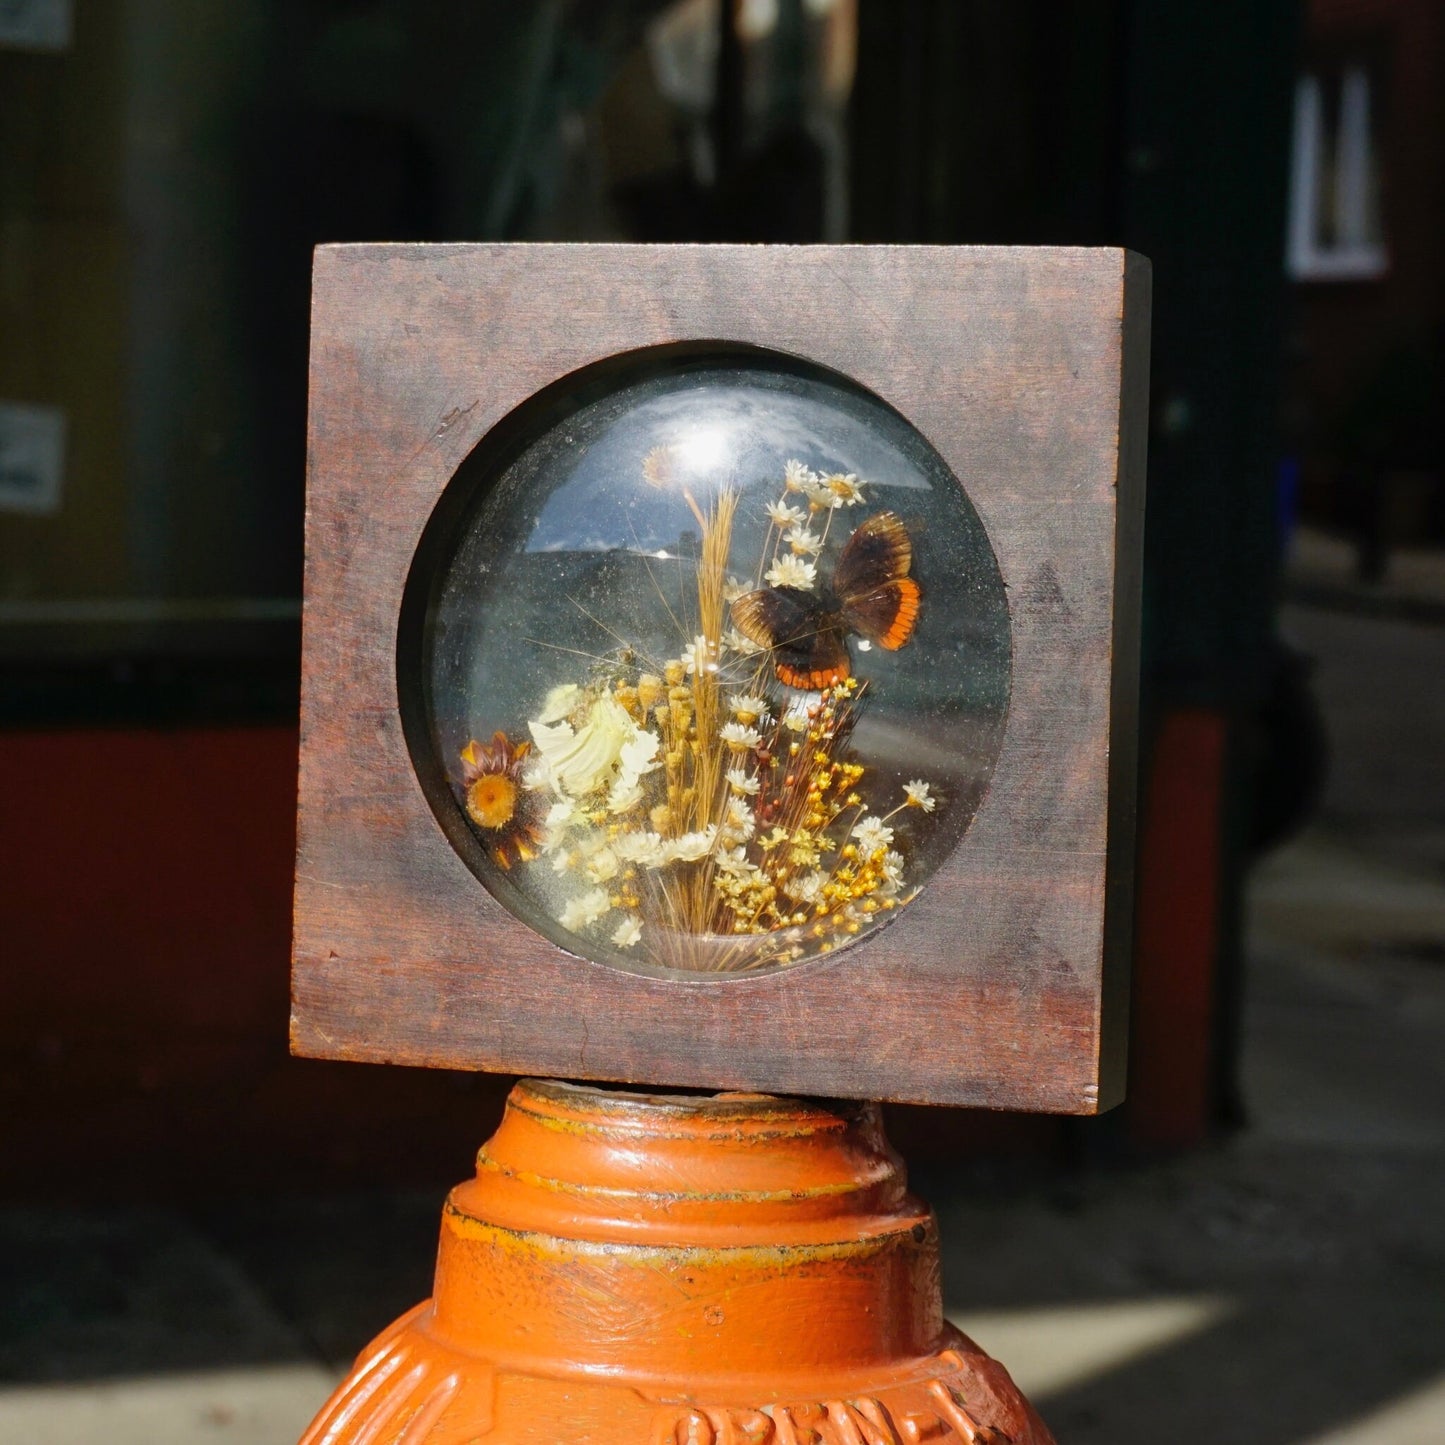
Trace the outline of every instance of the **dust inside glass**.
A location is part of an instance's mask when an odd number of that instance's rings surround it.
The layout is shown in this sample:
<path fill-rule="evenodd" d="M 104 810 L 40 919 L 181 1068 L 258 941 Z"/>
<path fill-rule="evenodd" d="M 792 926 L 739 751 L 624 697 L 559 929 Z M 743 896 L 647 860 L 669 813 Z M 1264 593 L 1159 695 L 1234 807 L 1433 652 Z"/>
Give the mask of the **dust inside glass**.
<path fill-rule="evenodd" d="M 418 771 L 444 829 L 484 886 L 529 925 L 576 955 L 636 971 L 725 977 L 798 965 L 854 944 L 906 910 L 963 836 L 988 786 L 1008 710 L 1010 655 L 1007 601 L 994 553 L 962 485 L 923 437 L 880 399 L 834 374 L 751 353 L 678 360 L 579 388 L 503 447 L 482 442 L 452 481 L 454 506 L 439 508 L 408 588 L 419 597 L 418 721 L 407 729 Z"/>

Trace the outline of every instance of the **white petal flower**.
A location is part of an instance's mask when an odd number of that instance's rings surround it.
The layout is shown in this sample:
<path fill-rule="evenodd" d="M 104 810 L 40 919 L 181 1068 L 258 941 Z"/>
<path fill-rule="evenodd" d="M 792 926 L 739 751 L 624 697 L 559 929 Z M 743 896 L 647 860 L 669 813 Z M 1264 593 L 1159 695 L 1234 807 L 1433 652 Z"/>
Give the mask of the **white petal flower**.
<path fill-rule="evenodd" d="M 915 780 L 904 784 L 904 792 L 909 806 L 915 806 L 930 814 L 936 808 L 936 801 L 931 795 L 930 785 L 926 781 Z"/>
<path fill-rule="evenodd" d="M 716 840 L 717 830 L 716 825 L 710 825 L 705 831 L 686 833 L 664 845 L 670 861 L 696 861 L 706 856 L 712 849 Z"/>
<path fill-rule="evenodd" d="M 575 932 L 594 923 L 612 907 L 606 889 L 597 888 L 569 901 L 558 919 L 565 929 Z"/>
<path fill-rule="evenodd" d="M 608 881 L 617 875 L 620 865 L 614 850 L 604 846 L 593 853 L 586 859 L 584 870 L 589 881 L 600 884 Z"/>
<path fill-rule="evenodd" d="M 881 866 L 885 883 L 889 890 L 894 890 L 901 885 L 904 865 L 904 860 L 900 854 L 894 851 L 888 851 L 883 858 Z"/>
<path fill-rule="evenodd" d="M 735 628 L 729 628 L 724 634 L 721 640 L 725 648 L 742 656 L 756 655 L 765 651 L 763 647 L 745 636 Z"/>
<path fill-rule="evenodd" d="M 640 782 L 635 778 L 619 778 L 609 791 L 606 805 L 609 812 L 615 814 L 622 814 L 641 803 L 644 798 Z"/>
<path fill-rule="evenodd" d="M 792 898 L 799 902 L 806 904 L 816 903 L 821 897 L 823 888 L 828 880 L 828 875 L 820 870 L 813 870 L 808 873 L 792 879 L 787 886 L 787 890 Z"/>
<path fill-rule="evenodd" d="M 767 516 L 774 526 L 784 530 L 803 522 L 806 514 L 802 509 L 792 506 L 784 500 L 780 500 L 767 503 L 765 510 Z"/>
<path fill-rule="evenodd" d="M 815 556 L 822 551 L 823 541 L 822 537 L 805 526 L 794 526 L 789 528 L 785 534 L 784 539 L 789 545 L 793 553 L 797 555 Z"/>
<path fill-rule="evenodd" d="M 681 659 L 686 673 L 694 676 L 700 669 L 707 672 L 716 672 L 718 665 L 716 651 L 703 636 L 699 635 L 684 648 Z"/>
<path fill-rule="evenodd" d="M 729 786 L 736 793 L 746 796 L 756 795 L 760 790 L 760 782 L 757 778 L 748 776 L 741 768 L 730 768 L 725 775 Z"/>
<path fill-rule="evenodd" d="M 801 492 L 806 490 L 809 484 L 815 480 L 815 475 L 810 468 L 797 459 L 789 459 L 784 465 L 784 482 L 786 490 L 790 492 Z"/>
<path fill-rule="evenodd" d="M 730 604 L 753 589 L 749 581 L 728 577 L 725 582 L 723 590 L 724 601 Z"/>
<path fill-rule="evenodd" d="M 630 948 L 636 945 L 640 940 L 642 932 L 642 925 L 635 917 L 628 917 L 619 925 L 612 935 L 612 941 L 615 946 L 622 948 Z"/>
<path fill-rule="evenodd" d="M 787 730 L 797 733 L 802 733 L 807 731 L 811 721 L 808 715 L 809 704 L 806 697 L 794 699 L 782 716 L 782 724 Z"/>
<path fill-rule="evenodd" d="M 761 745 L 762 739 L 757 729 L 735 722 L 730 722 L 719 729 L 719 739 L 730 748 L 736 751 L 754 750 Z"/>
<path fill-rule="evenodd" d="M 659 834 L 654 831 L 624 833 L 612 839 L 611 849 L 620 860 L 655 867 L 665 859 L 665 846 Z"/>
<path fill-rule="evenodd" d="M 740 798 L 733 797 L 728 800 L 722 827 L 722 832 L 730 842 L 747 841 L 752 837 L 755 830 L 755 819 L 752 809 Z"/>
<path fill-rule="evenodd" d="M 714 860 L 715 869 L 720 873 L 736 877 L 745 876 L 753 871 L 755 866 L 748 861 L 745 848 L 740 845 L 731 848 L 722 848 L 716 854 Z"/>
<path fill-rule="evenodd" d="M 553 803 L 549 808 L 544 820 L 548 830 L 555 834 L 569 828 L 579 826 L 585 822 L 585 814 L 573 800 L 566 799 Z"/>
<path fill-rule="evenodd" d="M 844 505 L 842 498 L 830 488 L 827 479 L 818 474 L 813 474 L 803 489 L 809 500 L 811 509 L 819 509 L 834 510 Z"/>
<path fill-rule="evenodd" d="M 837 500 L 837 504 L 852 506 L 864 501 L 863 486 L 855 474 L 834 473 L 823 478 L 823 484 Z"/>
<path fill-rule="evenodd" d="M 576 709 L 583 699 L 583 689 L 576 684 L 568 683 L 550 689 L 545 698 L 542 708 L 535 721 L 541 724 L 553 724 L 566 718 Z"/>
<path fill-rule="evenodd" d="M 566 722 L 547 725 L 534 720 L 528 724 L 533 740 L 548 769 L 551 782 L 565 793 L 580 798 L 611 782 L 624 746 L 641 732 L 622 706 L 611 695 L 604 695 L 592 703 L 586 724 L 576 731 Z"/>
<path fill-rule="evenodd" d="M 851 836 L 857 840 L 860 851 L 867 857 L 886 847 L 893 840 L 893 830 L 880 819 L 871 815 L 863 818 L 852 829 Z"/>
<path fill-rule="evenodd" d="M 754 694 L 735 694 L 728 697 L 728 705 L 733 714 L 744 724 L 751 724 L 768 717 L 767 698 Z"/>
<path fill-rule="evenodd" d="M 800 590 L 812 590 L 816 577 L 816 567 L 811 563 L 791 554 L 784 554 L 777 559 L 764 575 L 764 579 L 773 587 L 785 587 Z"/>

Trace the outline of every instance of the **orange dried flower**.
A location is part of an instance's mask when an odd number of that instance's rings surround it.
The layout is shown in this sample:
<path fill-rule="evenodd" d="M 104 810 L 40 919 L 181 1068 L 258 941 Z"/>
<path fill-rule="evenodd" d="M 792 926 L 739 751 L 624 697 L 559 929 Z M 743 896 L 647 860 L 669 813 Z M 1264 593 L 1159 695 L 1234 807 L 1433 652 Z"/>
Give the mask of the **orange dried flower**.
<path fill-rule="evenodd" d="M 504 732 L 498 731 L 488 745 L 471 740 L 461 753 L 464 806 L 468 817 L 480 832 L 495 863 L 508 870 L 515 859 L 528 860 L 536 856 L 545 838 L 541 797 L 522 786 L 522 763 L 530 748 L 530 742 L 511 743 Z"/>

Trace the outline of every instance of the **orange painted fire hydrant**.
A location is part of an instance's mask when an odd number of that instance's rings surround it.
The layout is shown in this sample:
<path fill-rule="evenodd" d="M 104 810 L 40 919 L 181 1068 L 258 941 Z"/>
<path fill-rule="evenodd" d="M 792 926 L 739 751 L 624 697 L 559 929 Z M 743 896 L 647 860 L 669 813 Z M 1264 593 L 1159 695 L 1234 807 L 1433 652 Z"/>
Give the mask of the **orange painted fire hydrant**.
<path fill-rule="evenodd" d="M 883 1135 L 876 1104 L 834 1104 L 747 1094 L 653 1095 L 526 1080 L 513 1090 L 500 1128 L 479 1154 L 476 1178 L 454 1189 L 444 1210 L 434 1297 L 397 1321 L 368 1348 L 304 1437 L 303 1445 L 462 1445 L 488 1436 L 500 1443 L 586 1441 L 602 1445 L 918 1445 L 931 1440 L 1051 1445 L 1052 1436 L 1002 1368 L 942 1318 L 936 1223 L 930 1210 L 907 1192 L 903 1168 Z"/>

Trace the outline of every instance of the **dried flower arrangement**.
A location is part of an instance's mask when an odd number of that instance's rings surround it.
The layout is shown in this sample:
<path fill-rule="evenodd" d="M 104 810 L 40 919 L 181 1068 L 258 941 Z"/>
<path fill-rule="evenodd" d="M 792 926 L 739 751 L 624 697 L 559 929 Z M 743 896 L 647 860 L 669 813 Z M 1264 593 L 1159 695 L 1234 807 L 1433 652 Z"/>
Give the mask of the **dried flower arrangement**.
<path fill-rule="evenodd" d="M 921 601 L 907 530 L 893 512 L 876 512 L 850 531 L 826 581 L 818 570 L 836 515 L 865 502 L 865 484 L 849 473 L 822 474 L 793 459 L 784 466 L 781 497 L 766 506 L 768 527 L 750 586 L 730 581 L 728 568 L 739 494 L 723 485 L 705 510 L 685 486 L 679 488 L 700 529 L 693 625 L 677 656 L 649 660 L 628 642 L 587 677 L 552 688 L 518 741 L 499 731 L 490 744 L 468 743 L 458 779 L 465 811 L 496 864 L 550 870 L 556 920 L 568 932 L 674 970 L 734 972 L 781 964 L 830 951 L 909 899 L 907 837 L 897 834 L 899 814 L 933 812 L 937 802 L 927 781 L 908 782 L 891 811 L 869 808 L 869 770 L 849 745 L 868 686 L 853 675 L 848 639 L 896 651 L 912 637 Z M 671 448 L 657 446 L 642 460 L 643 479 L 656 488 L 676 483 Z"/>

